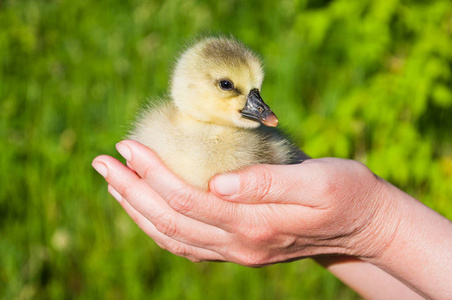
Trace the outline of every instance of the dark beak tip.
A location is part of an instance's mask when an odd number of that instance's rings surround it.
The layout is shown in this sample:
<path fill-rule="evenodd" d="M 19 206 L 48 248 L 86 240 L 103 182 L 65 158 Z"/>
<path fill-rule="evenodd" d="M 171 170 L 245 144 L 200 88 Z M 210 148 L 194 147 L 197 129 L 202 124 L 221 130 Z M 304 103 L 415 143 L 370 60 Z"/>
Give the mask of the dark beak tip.
<path fill-rule="evenodd" d="M 259 122 L 266 126 L 271 127 L 276 127 L 278 124 L 278 120 L 275 114 L 271 110 L 265 103 L 262 99 L 259 93 L 259 89 L 252 89 L 249 94 L 244 108 L 241 111 L 242 115 L 246 118 L 254 120 Z"/>

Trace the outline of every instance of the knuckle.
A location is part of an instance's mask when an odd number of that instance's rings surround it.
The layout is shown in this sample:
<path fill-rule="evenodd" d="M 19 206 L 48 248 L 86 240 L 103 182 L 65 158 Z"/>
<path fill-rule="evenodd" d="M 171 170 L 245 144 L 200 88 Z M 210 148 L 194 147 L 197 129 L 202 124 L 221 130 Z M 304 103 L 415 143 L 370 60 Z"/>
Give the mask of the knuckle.
<path fill-rule="evenodd" d="M 338 183 L 335 178 L 331 175 L 330 175 L 324 180 L 326 180 L 325 185 L 325 192 L 329 195 L 333 195 L 337 193 L 338 191 Z"/>
<path fill-rule="evenodd" d="M 175 216 L 171 214 L 164 214 L 156 220 L 155 225 L 154 225 L 157 230 L 165 235 L 169 237 L 173 237 L 177 234 L 178 230 L 176 221 L 174 220 Z"/>
<path fill-rule="evenodd" d="M 267 264 L 267 260 L 266 256 L 261 253 L 257 252 L 250 251 L 248 252 L 240 253 L 237 257 L 237 263 L 244 266 L 249 267 L 256 268 L 264 266 Z"/>
<path fill-rule="evenodd" d="M 339 187 L 338 188 L 338 183 L 337 179 L 331 170 L 325 169 L 324 168 L 322 176 L 319 178 L 323 178 L 318 182 L 318 187 L 320 194 L 325 196 L 329 195 L 334 194 L 336 193 Z"/>
<path fill-rule="evenodd" d="M 268 228 L 256 230 L 250 236 L 252 242 L 257 245 L 262 246 L 262 245 L 266 245 L 273 240 L 274 236 L 274 233 L 270 230 Z"/>
<path fill-rule="evenodd" d="M 253 248 L 257 249 L 261 249 L 265 247 L 271 243 L 274 239 L 274 232 L 269 227 L 265 226 L 261 228 L 244 226 L 246 227 L 237 229 L 238 238 L 246 243 Z"/>
<path fill-rule="evenodd" d="M 142 185 L 142 181 L 141 178 L 130 183 L 124 185 L 117 191 L 126 199 L 133 199 L 139 189 L 140 185 L 141 183 Z"/>
<path fill-rule="evenodd" d="M 266 228 L 261 230 L 259 229 L 254 229 L 237 233 L 236 239 L 241 241 L 241 246 L 236 250 L 229 253 L 231 259 L 241 265 L 255 268 L 264 266 L 269 264 L 269 250 L 271 249 L 270 245 L 272 245 L 275 240 L 275 235 L 273 230 Z"/>
<path fill-rule="evenodd" d="M 260 167 L 256 171 L 256 176 L 249 176 L 245 188 L 249 190 L 250 196 L 255 199 L 262 199 L 266 197 L 270 192 L 274 183 L 274 179 L 272 173 L 269 172 Z"/>
<path fill-rule="evenodd" d="M 171 191 L 168 195 L 167 200 L 169 205 L 175 210 L 180 213 L 185 214 L 191 211 L 192 209 L 192 205 L 191 200 L 193 196 L 191 193 L 184 192 L 184 191 L 180 189 L 178 189 Z"/>
<path fill-rule="evenodd" d="M 185 257 L 189 256 L 189 252 L 187 246 L 183 244 L 176 242 L 173 243 L 167 246 L 166 249 L 167 250 L 175 255 L 183 257 Z"/>
<path fill-rule="evenodd" d="M 148 179 L 153 177 L 153 175 L 151 174 L 155 173 L 158 167 L 154 164 L 145 164 L 144 167 L 142 174 L 143 174 L 142 178 L 148 178 Z"/>
<path fill-rule="evenodd" d="M 274 242 L 277 236 L 276 230 L 269 225 L 261 224 L 254 222 L 250 224 L 246 224 L 242 223 L 236 230 L 237 238 L 242 241 L 248 243 L 257 249 L 265 247 L 270 244 Z"/>

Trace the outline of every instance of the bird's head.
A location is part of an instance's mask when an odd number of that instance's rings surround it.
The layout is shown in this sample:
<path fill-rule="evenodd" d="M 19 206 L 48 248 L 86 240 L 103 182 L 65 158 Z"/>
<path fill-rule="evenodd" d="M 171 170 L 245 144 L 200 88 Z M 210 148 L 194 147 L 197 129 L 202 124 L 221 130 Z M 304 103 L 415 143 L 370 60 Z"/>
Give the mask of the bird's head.
<path fill-rule="evenodd" d="M 260 123 L 273 127 L 277 125 L 278 121 L 275 115 L 263 101 L 260 95 L 260 90 L 264 76 L 260 60 L 246 47 L 234 39 L 222 38 L 207 38 L 196 43 L 185 51 L 177 63 L 172 77 L 171 94 L 176 105 L 181 112 L 200 121 L 222 125 L 246 128 L 253 128 L 258 127 Z"/>

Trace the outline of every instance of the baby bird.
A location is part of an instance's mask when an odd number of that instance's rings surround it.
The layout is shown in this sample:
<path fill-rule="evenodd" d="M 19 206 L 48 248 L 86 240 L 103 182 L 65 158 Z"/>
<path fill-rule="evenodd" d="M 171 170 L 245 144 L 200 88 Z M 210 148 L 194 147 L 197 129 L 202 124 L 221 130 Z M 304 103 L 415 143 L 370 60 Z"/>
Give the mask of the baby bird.
<path fill-rule="evenodd" d="M 278 119 L 260 97 L 260 90 L 264 76 L 260 61 L 249 49 L 235 39 L 220 37 L 211 37 L 200 40 L 182 54 L 175 67 L 171 82 L 171 101 L 149 106 L 140 115 L 128 137 L 145 145 L 155 151 L 164 163 L 176 174 L 188 183 L 196 187 L 207 190 L 209 181 L 215 174 L 239 169 L 254 164 L 292 164 L 301 162 L 309 157 L 291 143 L 287 138 L 274 128 L 278 123 Z"/>

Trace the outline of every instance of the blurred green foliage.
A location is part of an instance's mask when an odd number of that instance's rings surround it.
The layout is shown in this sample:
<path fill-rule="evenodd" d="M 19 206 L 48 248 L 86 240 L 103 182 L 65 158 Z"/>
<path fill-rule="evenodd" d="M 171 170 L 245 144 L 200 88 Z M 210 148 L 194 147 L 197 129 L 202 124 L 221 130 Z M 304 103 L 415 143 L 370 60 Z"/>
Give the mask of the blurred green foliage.
<path fill-rule="evenodd" d="M 364 162 L 377 174 L 410 193 L 447 217 L 452 219 L 452 73 L 452 8 L 449 0 L 288 1 L 212 1 L 202 0 L 147 1 L 138 0 L 120 1 L 37 1 L 3 0 L 0 4 L 0 297 L 7 299 L 62 299 L 66 298 L 103 299 L 357 299 L 356 295 L 327 272 L 308 260 L 255 270 L 229 264 L 208 263 L 194 264 L 161 250 L 141 232 L 107 193 L 103 179 L 90 168 L 91 159 L 102 153 L 117 156 L 114 146 L 124 135 L 138 108 L 149 97 L 165 95 L 170 70 L 175 58 L 185 42 L 200 34 L 232 34 L 260 53 L 265 62 L 267 75 L 262 94 L 296 142 L 314 157 L 333 156 L 352 158 Z"/>

